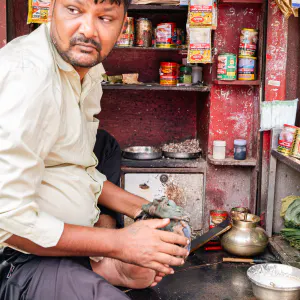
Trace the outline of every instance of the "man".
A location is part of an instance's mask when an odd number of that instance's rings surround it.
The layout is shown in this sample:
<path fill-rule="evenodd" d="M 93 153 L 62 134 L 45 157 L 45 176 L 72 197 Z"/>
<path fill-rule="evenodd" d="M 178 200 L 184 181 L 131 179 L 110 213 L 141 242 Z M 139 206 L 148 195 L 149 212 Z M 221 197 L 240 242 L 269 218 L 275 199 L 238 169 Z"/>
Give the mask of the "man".
<path fill-rule="evenodd" d="M 98 204 L 133 218 L 138 216 L 146 200 L 126 192 L 107 180 L 105 176 L 96 170 L 97 159 L 93 152 L 98 124 L 94 116 L 100 112 L 102 62 L 111 51 L 121 31 L 130 0 L 53 0 L 50 11 L 51 23 L 41 26 L 29 36 L 16 39 L 0 50 L 0 241 L 7 246 L 2 256 L 0 280 L 0 299 L 62 300 L 69 299 L 127 299 L 127 296 L 111 285 L 143 288 L 155 284 L 161 280 L 163 275 L 175 272 L 169 267 L 183 264 L 183 258 L 189 254 L 182 246 L 187 246 L 188 240 L 184 237 L 173 233 L 156 230 L 166 226 L 170 220 L 156 220 L 140 221 L 126 228 L 118 230 L 94 227 L 99 215 Z"/>

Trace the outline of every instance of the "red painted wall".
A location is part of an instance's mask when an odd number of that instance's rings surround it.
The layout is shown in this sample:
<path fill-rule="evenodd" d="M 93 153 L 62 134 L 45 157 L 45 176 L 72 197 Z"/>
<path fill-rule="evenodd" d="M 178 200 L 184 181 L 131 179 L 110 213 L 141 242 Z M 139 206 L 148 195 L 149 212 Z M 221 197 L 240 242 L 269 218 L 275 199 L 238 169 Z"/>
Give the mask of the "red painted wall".
<path fill-rule="evenodd" d="M 0 0 L 0 48 L 7 44 L 7 32 L 6 15 L 6 0 Z"/>

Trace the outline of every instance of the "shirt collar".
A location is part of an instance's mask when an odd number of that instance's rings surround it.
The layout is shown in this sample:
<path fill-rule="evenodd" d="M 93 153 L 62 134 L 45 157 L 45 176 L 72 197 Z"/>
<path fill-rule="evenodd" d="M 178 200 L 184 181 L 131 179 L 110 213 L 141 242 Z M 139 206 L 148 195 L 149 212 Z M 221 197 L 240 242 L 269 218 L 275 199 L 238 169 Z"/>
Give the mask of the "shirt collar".
<path fill-rule="evenodd" d="M 51 24 L 49 21 L 46 25 L 46 29 L 48 42 L 52 50 L 54 58 L 57 64 L 60 69 L 66 72 L 76 72 L 76 71 L 73 66 L 65 61 L 58 52 L 52 41 L 52 40 L 50 36 Z M 98 82 L 103 80 L 103 79 L 102 75 L 106 73 L 102 64 L 102 63 L 91 68 L 88 72 L 86 76 L 89 76 L 92 80 L 93 81 Z"/>

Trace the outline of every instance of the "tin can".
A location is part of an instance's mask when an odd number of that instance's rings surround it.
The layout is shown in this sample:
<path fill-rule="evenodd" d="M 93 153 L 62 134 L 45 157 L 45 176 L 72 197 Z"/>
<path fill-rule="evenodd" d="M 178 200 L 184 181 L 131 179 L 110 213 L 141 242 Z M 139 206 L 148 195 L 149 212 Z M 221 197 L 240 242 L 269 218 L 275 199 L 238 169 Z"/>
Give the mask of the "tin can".
<path fill-rule="evenodd" d="M 218 60 L 217 79 L 220 80 L 236 80 L 237 74 L 237 60 L 236 55 L 230 53 L 226 53 L 218 56 Z"/>
<path fill-rule="evenodd" d="M 292 154 L 293 148 L 294 137 L 295 137 L 298 127 L 286 124 L 284 124 L 284 126 L 281 132 L 279 137 L 278 148 L 278 152 L 280 152 L 283 154 L 288 156 L 288 155 Z"/>
<path fill-rule="evenodd" d="M 176 48 L 177 44 L 177 36 L 176 23 L 160 23 L 162 24 L 158 24 L 156 31 L 156 47 L 161 48 Z"/>
<path fill-rule="evenodd" d="M 292 153 L 291 155 L 296 158 L 300 159 L 300 129 L 299 127 L 296 131 L 293 144 L 293 148 Z"/>
<path fill-rule="evenodd" d="M 211 210 L 210 213 L 210 221 L 209 228 L 211 229 L 215 227 L 227 219 L 228 219 L 228 213 L 227 211 L 217 210 Z"/>
<path fill-rule="evenodd" d="M 128 47 L 133 46 L 134 42 L 135 34 L 134 22 L 134 18 L 128 16 L 124 25 L 122 33 L 120 36 L 118 41 L 117 42 L 117 46 L 124 47 Z"/>
<path fill-rule="evenodd" d="M 182 28 L 178 28 L 176 29 L 177 35 L 177 43 L 176 41 L 177 46 L 181 46 L 185 44 L 185 33 L 183 29 Z"/>
<path fill-rule="evenodd" d="M 256 57 L 240 56 L 239 55 L 238 74 L 238 80 L 249 81 L 256 80 L 256 69 L 257 59 Z"/>
<path fill-rule="evenodd" d="M 151 47 L 152 45 L 152 22 L 146 18 L 139 18 L 136 23 L 136 46 L 139 47 Z"/>
<path fill-rule="evenodd" d="M 162 62 L 160 66 L 160 84 L 166 86 L 176 86 L 178 82 L 178 65 L 177 63 L 169 62 Z"/>
<path fill-rule="evenodd" d="M 255 57 L 256 55 L 257 48 L 258 34 L 258 30 L 255 29 L 243 28 L 241 32 L 239 50 L 239 55 L 242 56 L 248 56 Z"/>

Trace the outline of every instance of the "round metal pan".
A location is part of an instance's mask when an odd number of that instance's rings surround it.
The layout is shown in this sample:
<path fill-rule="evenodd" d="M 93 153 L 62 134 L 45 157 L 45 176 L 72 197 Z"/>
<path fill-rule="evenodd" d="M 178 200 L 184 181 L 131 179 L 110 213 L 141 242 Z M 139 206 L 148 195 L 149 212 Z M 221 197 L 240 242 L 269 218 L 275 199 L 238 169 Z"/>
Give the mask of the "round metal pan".
<path fill-rule="evenodd" d="M 123 157 L 128 159 L 139 160 L 152 160 L 159 159 L 162 157 L 162 153 L 161 149 L 149 146 L 138 146 L 134 147 L 130 147 L 123 150 Z"/>
<path fill-rule="evenodd" d="M 163 156 L 168 158 L 183 159 L 195 159 L 200 157 L 201 153 L 202 152 L 190 153 L 185 153 L 175 152 L 171 152 L 163 151 Z"/>

